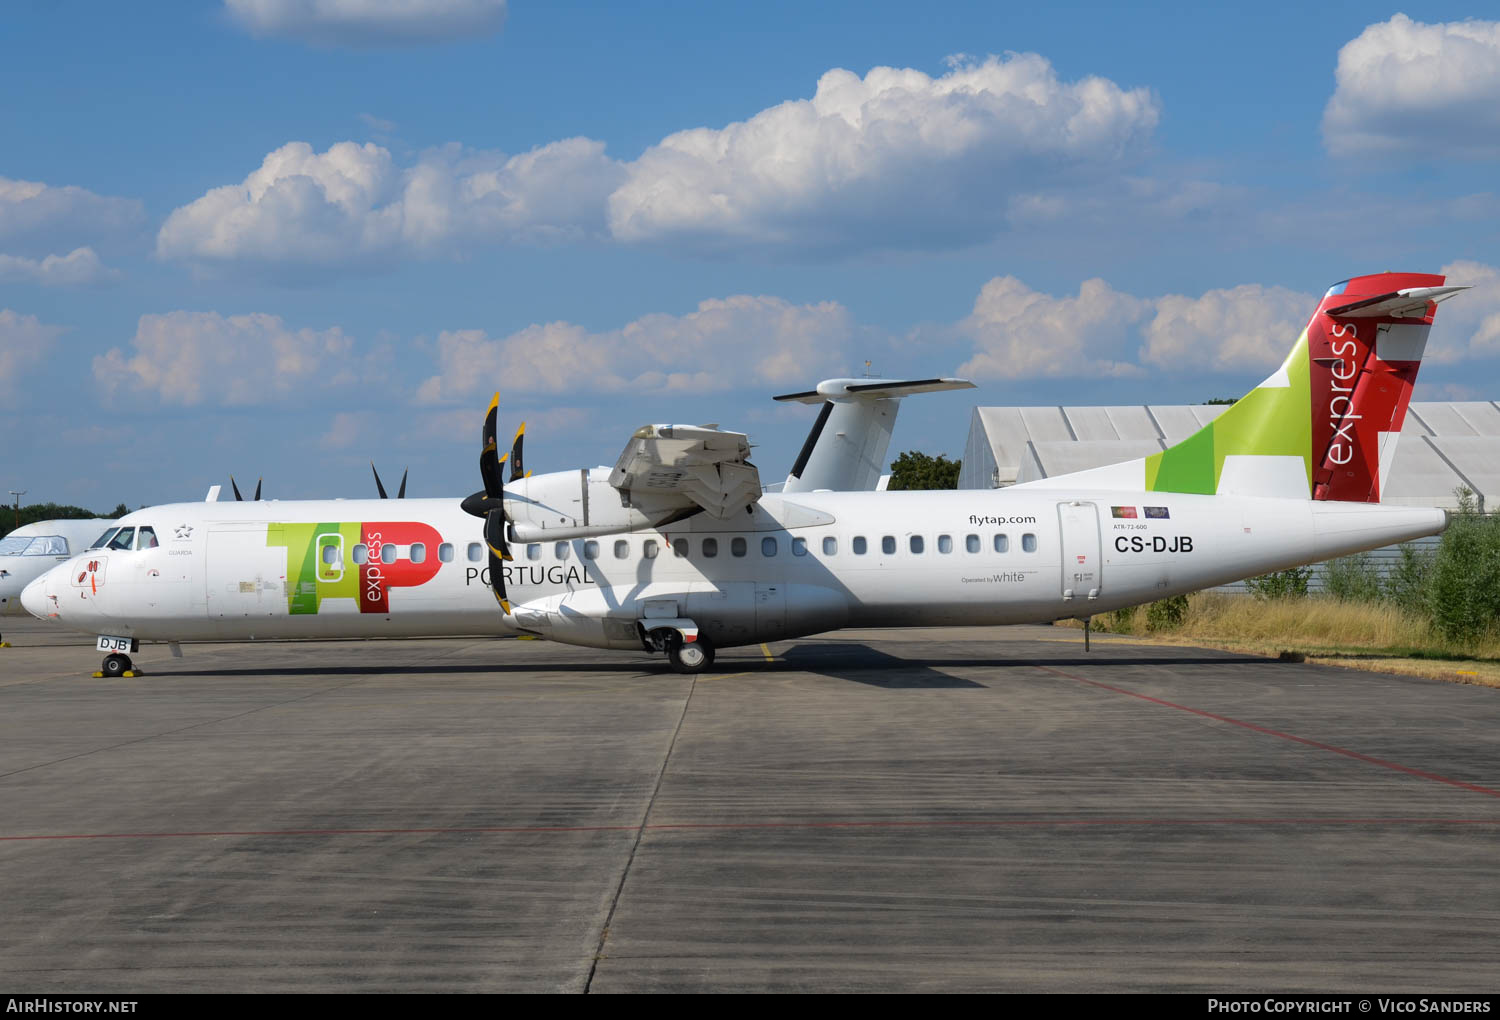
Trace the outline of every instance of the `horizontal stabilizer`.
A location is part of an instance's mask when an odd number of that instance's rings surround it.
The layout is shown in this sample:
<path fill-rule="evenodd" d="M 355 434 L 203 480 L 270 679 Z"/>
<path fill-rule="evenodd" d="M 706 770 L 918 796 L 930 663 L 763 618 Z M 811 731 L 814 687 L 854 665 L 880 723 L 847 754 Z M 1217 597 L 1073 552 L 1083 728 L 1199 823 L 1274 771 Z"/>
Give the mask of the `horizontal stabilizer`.
<path fill-rule="evenodd" d="M 915 380 L 887 380 L 864 377 L 831 379 L 820 382 L 815 390 L 781 395 L 772 398 L 777 401 L 816 404 L 826 400 L 851 399 L 872 400 L 886 398 L 897 398 L 917 393 L 975 388 L 975 384 L 968 380 L 953 378 L 934 378 Z"/>
<path fill-rule="evenodd" d="M 1470 289 L 1466 286 L 1408 288 L 1327 309 L 1325 314 L 1334 318 L 1392 318 L 1425 317 L 1429 305 L 1442 301 L 1465 289 Z"/>

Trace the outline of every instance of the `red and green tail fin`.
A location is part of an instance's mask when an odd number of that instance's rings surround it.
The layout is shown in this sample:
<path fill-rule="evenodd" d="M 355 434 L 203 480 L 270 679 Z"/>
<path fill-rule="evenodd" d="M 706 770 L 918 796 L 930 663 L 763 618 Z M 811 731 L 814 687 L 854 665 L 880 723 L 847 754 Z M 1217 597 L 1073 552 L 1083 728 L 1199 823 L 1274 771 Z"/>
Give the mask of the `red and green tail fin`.
<path fill-rule="evenodd" d="M 1388 475 L 1438 302 L 1465 288 L 1446 285 L 1443 275 L 1386 273 L 1352 278 L 1330 288 L 1280 369 L 1201 429 L 1178 444 L 1142 459 L 1026 482 L 1034 487 L 1222 494 L 1379 503 L 1383 479 Z"/>
<path fill-rule="evenodd" d="M 1193 436 L 1145 460 L 1145 488 L 1157 491 L 1279 496 L 1355 502 L 1379 502 L 1382 478 L 1390 467 L 1438 302 L 1465 288 L 1443 286 L 1445 277 L 1431 274 L 1383 273 L 1346 280 L 1329 289 L 1286 361 L 1277 372 Z"/>

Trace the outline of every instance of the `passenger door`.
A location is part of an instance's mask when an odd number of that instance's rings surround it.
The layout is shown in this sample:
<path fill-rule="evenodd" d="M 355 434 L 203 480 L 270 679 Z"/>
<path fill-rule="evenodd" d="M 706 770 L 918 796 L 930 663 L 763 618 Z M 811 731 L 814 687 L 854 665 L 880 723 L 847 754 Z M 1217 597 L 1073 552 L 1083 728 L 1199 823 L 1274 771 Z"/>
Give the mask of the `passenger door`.
<path fill-rule="evenodd" d="M 1097 598 L 1102 587 L 1102 561 L 1098 511 L 1094 503 L 1071 501 L 1058 504 L 1060 528 L 1062 597 L 1065 601 Z"/>

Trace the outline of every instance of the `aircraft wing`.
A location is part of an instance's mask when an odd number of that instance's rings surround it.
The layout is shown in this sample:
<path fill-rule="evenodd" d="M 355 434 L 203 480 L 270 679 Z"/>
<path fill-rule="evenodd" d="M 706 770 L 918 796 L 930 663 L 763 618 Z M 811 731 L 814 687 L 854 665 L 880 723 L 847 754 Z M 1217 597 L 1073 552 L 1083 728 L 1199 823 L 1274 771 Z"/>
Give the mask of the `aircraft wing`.
<path fill-rule="evenodd" d="M 610 474 L 609 482 L 631 505 L 658 505 L 674 497 L 687 499 L 715 518 L 725 519 L 759 500 L 763 492 L 757 468 L 748 461 L 750 446 L 746 434 L 723 431 L 714 426 L 648 425 L 635 431 Z"/>

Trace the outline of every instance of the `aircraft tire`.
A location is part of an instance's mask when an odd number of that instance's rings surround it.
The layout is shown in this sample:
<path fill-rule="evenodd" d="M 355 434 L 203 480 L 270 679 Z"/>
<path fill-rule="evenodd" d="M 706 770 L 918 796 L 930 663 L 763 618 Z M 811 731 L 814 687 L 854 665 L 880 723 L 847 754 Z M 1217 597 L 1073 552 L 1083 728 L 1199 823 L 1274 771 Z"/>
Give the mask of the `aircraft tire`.
<path fill-rule="evenodd" d="M 127 655 L 111 654 L 103 660 L 102 672 L 106 678 L 119 678 L 132 669 L 131 659 Z"/>
<path fill-rule="evenodd" d="M 674 671 L 686 674 L 695 674 L 700 673 L 712 666 L 715 658 L 715 651 L 712 644 L 701 634 L 696 641 L 691 643 L 683 642 L 679 636 L 669 642 L 667 652 L 669 660 Z"/>

